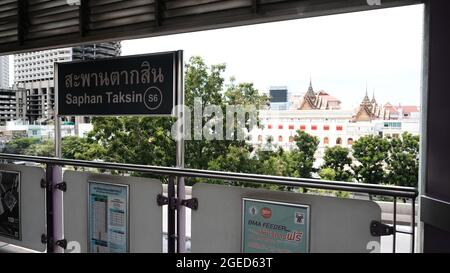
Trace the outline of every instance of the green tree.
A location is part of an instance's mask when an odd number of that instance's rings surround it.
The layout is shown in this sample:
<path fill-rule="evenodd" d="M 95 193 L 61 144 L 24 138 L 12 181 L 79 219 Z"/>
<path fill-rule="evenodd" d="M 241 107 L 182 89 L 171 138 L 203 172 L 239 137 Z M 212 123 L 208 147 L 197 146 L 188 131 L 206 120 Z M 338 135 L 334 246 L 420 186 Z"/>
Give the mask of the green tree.
<path fill-rule="evenodd" d="M 24 154 L 29 155 L 40 156 L 49 157 L 53 157 L 55 156 L 55 152 L 54 141 L 52 140 L 44 140 L 35 143 L 29 146 L 24 152 Z"/>
<path fill-rule="evenodd" d="M 88 160 L 98 160 L 103 158 L 105 154 L 105 149 L 101 145 L 94 141 L 88 138 L 82 138 L 75 136 L 67 136 L 62 139 L 61 148 L 62 157 L 67 159 Z"/>
<path fill-rule="evenodd" d="M 251 83 L 242 83 L 236 84 L 234 78 L 231 79 L 231 83 L 225 87 L 223 75 L 226 68 L 225 64 L 213 65 L 208 67 L 200 57 L 192 57 L 186 66 L 185 89 L 186 104 L 190 109 L 194 109 L 194 99 L 201 98 L 201 110 L 210 105 L 215 105 L 219 107 L 224 117 L 226 117 L 228 105 L 239 105 L 246 109 L 250 106 L 254 106 L 256 110 L 268 102 L 268 96 L 258 94 L 258 90 L 255 89 Z M 187 167 L 199 169 L 209 169 L 209 160 L 220 158 L 224 160 L 228 159 L 227 154 L 231 150 L 230 147 L 238 147 L 249 152 L 253 149 L 243 139 L 237 140 L 238 130 L 251 130 L 248 116 L 243 123 L 233 122 L 233 127 L 227 128 L 225 120 L 223 120 L 222 135 L 230 131 L 232 132 L 233 140 L 230 140 L 225 137 L 221 140 L 206 140 L 208 139 L 185 141 L 186 153 L 185 162 Z M 200 128 L 196 126 L 194 119 L 191 120 L 191 128 L 193 132 L 201 132 L 203 127 L 212 118 L 204 116 L 201 121 Z M 234 113 L 233 118 L 238 117 Z M 226 167 L 221 170 L 229 170 Z"/>
<path fill-rule="evenodd" d="M 256 164 L 255 159 L 250 156 L 250 152 L 245 148 L 247 147 L 242 147 L 230 146 L 228 150 L 225 154 L 221 155 L 217 158 L 209 160 L 208 165 L 208 169 L 213 170 L 226 170 L 231 172 L 254 173 L 256 170 L 257 165 Z"/>
<path fill-rule="evenodd" d="M 40 140 L 37 138 L 15 138 L 6 143 L 4 149 L 4 153 L 19 154 L 26 154 L 26 150 L 32 145 L 38 143 Z"/>
<path fill-rule="evenodd" d="M 325 153 L 323 158 L 324 162 L 322 169 L 330 169 L 334 171 L 334 179 L 338 181 L 352 181 L 352 174 L 350 170 L 349 170 L 352 163 L 352 160 L 349 155 L 349 149 L 339 146 L 333 146 L 332 148 L 328 147 L 325 149 Z"/>
<path fill-rule="evenodd" d="M 319 140 L 318 138 L 298 129 L 297 133 L 294 138 L 297 148 L 292 151 L 291 155 L 295 165 L 295 168 L 299 177 L 306 178 L 312 178 L 312 173 L 316 171 L 313 167 L 315 159 L 314 156 L 319 144 Z"/>
<path fill-rule="evenodd" d="M 336 178 L 336 173 L 334 169 L 330 168 L 321 168 L 319 172 L 319 176 L 324 180 L 334 181 L 336 180 L 340 181 Z M 326 195 L 333 195 L 337 197 L 343 198 L 347 198 L 351 196 L 350 195 L 349 192 L 341 191 L 318 190 L 312 190 L 315 192 Z"/>
<path fill-rule="evenodd" d="M 95 142 L 103 147 L 102 156 L 105 161 L 149 165 L 172 166 L 175 164 L 175 142 L 170 135 L 170 130 L 174 120 L 170 118 L 134 117 L 97 117 L 92 119 L 93 129 L 88 135 L 91 143 Z"/>
<path fill-rule="evenodd" d="M 320 179 L 332 181 L 338 180 L 336 178 L 336 173 L 334 169 L 327 167 L 323 168 L 321 168 L 319 172 L 319 176 L 322 178 Z"/>
<path fill-rule="evenodd" d="M 224 88 L 224 79 L 222 75 L 226 68 L 225 64 L 213 65 L 208 67 L 201 57 L 195 56 L 186 64 L 185 75 L 185 100 L 186 104 L 190 109 L 194 110 L 194 99 L 201 99 L 201 111 L 208 105 L 215 105 L 220 106 L 220 110 L 224 113 L 224 99 L 222 91 Z M 194 121 L 192 112 L 191 125 L 192 132 L 201 134 L 201 140 L 191 140 L 185 142 L 185 163 L 187 167 L 199 169 L 208 169 L 208 162 L 212 159 L 221 157 L 225 157 L 230 141 L 207 140 L 203 138 L 202 130 L 209 118 L 203 116 L 200 124 L 200 128 L 196 127 Z"/>
<path fill-rule="evenodd" d="M 3 152 L 6 153 L 18 154 L 27 155 L 39 156 L 54 157 L 54 142 L 51 140 L 42 140 L 38 138 L 26 137 L 22 138 L 17 138 L 13 139 L 7 143 L 5 145 Z"/>
<path fill-rule="evenodd" d="M 406 132 L 402 134 L 401 138 L 393 138 L 389 139 L 390 145 L 388 164 L 388 172 L 387 179 L 391 185 L 417 187 L 418 183 L 419 163 L 419 137 Z"/>
<path fill-rule="evenodd" d="M 358 162 L 352 166 L 352 168 L 355 174 L 355 178 L 360 182 L 372 184 L 379 184 L 386 183 L 385 160 L 387 159 L 389 150 L 389 143 L 386 139 L 379 136 L 370 135 L 368 136 L 363 136 L 353 143 L 353 156 Z"/>

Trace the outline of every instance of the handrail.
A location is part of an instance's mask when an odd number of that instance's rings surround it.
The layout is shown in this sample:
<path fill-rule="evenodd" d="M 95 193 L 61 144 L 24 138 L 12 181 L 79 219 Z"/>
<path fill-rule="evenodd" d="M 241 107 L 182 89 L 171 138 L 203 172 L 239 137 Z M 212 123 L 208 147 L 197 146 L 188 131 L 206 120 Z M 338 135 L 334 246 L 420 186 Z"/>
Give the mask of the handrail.
<path fill-rule="evenodd" d="M 270 184 L 286 186 L 300 187 L 353 192 L 365 193 L 379 195 L 408 198 L 416 198 L 418 195 L 418 189 L 411 187 L 405 187 L 386 185 L 380 185 L 322 180 L 306 178 L 300 178 L 277 176 L 229 172 L 182 168 L 158 166 L 152 166 L 122 163 L 117 163 L 90 161 L 69 159 L 11 154 L 0 153 L 0 159 L 31 162 L 64 166 L 66 165 L 71 166 L 118 170 L 125 171 L 132 171 L 172 176 L 192 177 L 236 181 L 263 184 Z"/>

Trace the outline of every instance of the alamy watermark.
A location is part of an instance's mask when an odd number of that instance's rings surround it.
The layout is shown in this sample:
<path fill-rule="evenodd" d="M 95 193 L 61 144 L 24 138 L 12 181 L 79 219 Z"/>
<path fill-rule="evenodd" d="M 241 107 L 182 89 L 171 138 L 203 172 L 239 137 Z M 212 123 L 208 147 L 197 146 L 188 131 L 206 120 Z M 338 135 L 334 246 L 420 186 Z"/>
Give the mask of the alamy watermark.
<path fill-rule="evenodd" d="M 230 105 L 222 106 L 210 104 L 204 106 L 201 98 L 195 98 L 193 109 L 185 105 L 178 105 L 174 108 L 174 112 L 179 118 L 173 125 L 171 131 L 171 135 L 174 140 L 204 140 L 247 140 L 250 132 L 257 124 L 258 120 L 258 109 L 253 105 Z M 182 126 L 184 122 L 184 131 Z"/>

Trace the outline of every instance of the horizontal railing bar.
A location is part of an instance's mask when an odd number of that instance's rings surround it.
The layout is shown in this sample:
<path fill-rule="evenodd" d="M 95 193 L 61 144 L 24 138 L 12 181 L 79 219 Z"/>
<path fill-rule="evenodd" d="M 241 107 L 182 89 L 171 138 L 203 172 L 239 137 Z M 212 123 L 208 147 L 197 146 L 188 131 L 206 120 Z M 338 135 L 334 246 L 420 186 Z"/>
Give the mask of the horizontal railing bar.
<path fill-rule="evenodd" d="M 413 235 L 413 233 L 411 232 L 397 230 L 396 232 L 399 233 L 411 235 Z"/>
<path fill-rule="evenodd" d="M 299 178 L 276 176 L 229 172 L 204 170 L 170 167 L 141 165 L 122 163 L 115 163 L 65 159 L 50 157 L 43 157 L 0 153 L 0 159 L 7 159 L 17 161 L 22 161 L 39 163 L 43 164 L 64 165 L 82 167 L 88 167 L 102 169 L 108 169 L 126 171 L 132 171 L 164 175 L 204 178 L 213 179 L 238 181 L 243 182 L 265 184 L 322 189 L 364 193 L 379 195 L 413 198 L 417 197 L 418 193 L 417 189 L 410 187 L 404 187 L 385 185 L 380 185 L 357 183 L 332 181 L 304 178 Z"/>

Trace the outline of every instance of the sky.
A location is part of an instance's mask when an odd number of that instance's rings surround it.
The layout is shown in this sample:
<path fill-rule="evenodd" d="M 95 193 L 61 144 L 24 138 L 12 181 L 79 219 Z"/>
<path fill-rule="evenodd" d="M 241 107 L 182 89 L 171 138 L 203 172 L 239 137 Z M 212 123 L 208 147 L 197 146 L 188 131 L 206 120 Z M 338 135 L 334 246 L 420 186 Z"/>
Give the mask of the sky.
<path fill-rule="evenodd" d="M 305 93 L 309 85 L 311 75 L 314 91 L 323 90 L 341 100 L 343 108 L 349 109 L 357 107 L 363 98 L 367 87 L 370 98 L 375 91 L 375 97 L 379 103 L 389 102 L 395 105 L 420 105 L 421 67 L 422 63 L 423 17 L 423 4 L 402 7 L 318 17 L 254 25 L 149 38 L 122 41 L 122 55 L 140 54 L 174 50 L 184 50 L 185 63 L 192 56 L 197 55 L 202 57 L 208 65 L 224 63 L 228 66 L 224 75 L 227 80 L 233 75 L 237 82 L 252 82 L 260 92 L 267 92 L 271 86 L 287 86 L 290 93 Z M 11 71 L 10 82 L 13 78 L 13 61 L 11 56 Z"/>
<path fill-rule="evenodd" d="M 190 56 L 197 55 L 202 56 L 208 65 L 222 63 L 226 63 L 227 67 L 225 77 L 235 76 L 237 82 L 253 82 L 260 92 L 266 91 L 272 86 L 287 86 L 290 93 L 306 93 L 311 75 L 314 91 L 324 90 L 342 101 L 344 108 L 355 108 L 363 99 L 367 85 L 370 97 L 375 90 L 375 98 L 382 103 L 389 102 L 396 105 L 420 104 L 421 63 L 422 59 L 423 5 L 411 6 L 294 20 L 223 29 L 124 41 L 122 43 L 122 55 L 129 55 L 183 49 L 186 62 Z"/>

